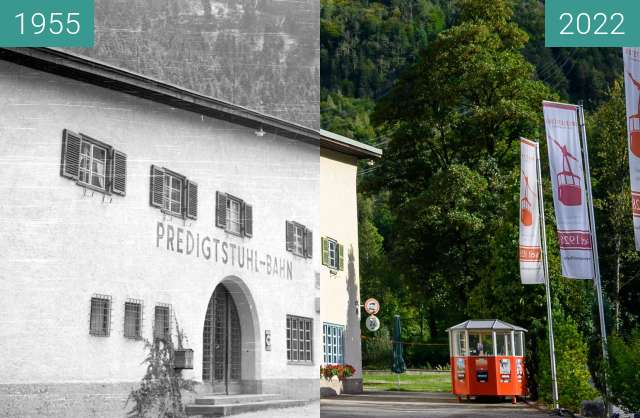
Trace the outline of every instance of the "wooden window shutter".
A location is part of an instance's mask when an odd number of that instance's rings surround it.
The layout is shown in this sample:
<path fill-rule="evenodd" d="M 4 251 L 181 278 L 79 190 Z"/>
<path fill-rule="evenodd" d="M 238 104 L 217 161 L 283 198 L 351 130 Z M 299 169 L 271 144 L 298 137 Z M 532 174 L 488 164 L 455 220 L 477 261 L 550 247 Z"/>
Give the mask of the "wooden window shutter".
<path fill-rule="evenodd" d="M 244 235 L 247 237 L 252 237 L 253 231 L 252 208 L 252 206 L 243 202 L 242 207 L 242 211 L 243 225 Z"/>
<path fill-rule="evenodd" d="M 81 138 L 76 134 L 66 129 L 63 131 L 61 161 L 61 174 L 62 176 L 78 180 L 80 156 Z"/>
<path fill-rule="evenodd" d="M 292 252 L 294 247 L 294 226 L 293 222 L 287 221 L 286 220 L 285 227 L 286 251 Z"/>
<path fill-rule="evenodd" d="M 216 226 L 222 228 L 226 228 L 226 214 L 227 198 L 226 194 L 218 191 L 216 193 L 216 212 L 215 216 L 216 222 Z"/>
<path fill-rule="evenodd" d="M 341 243 L 337 245 L 339 257 L 339 263 L 338 268 L 341 272 L 342 271 L 344 270 L 344 247 Z"/>
<path fill-rule="evenodd" d="M 197 183 L 192 181 L 186 180 L 184 199 L 185 203 L 185 217 L 192 219 L 197 219 L 198 209 L 198 188 Z"/>
<path fill-rule="evenodd" d="M 321 238 L 322 254 L 322 264 L 326 266 L 329 266 L 329 242 L 327 238 L 323 237 Z"/>
<path fill-rule="evenodd" d="M 312 231 L 306 228 L 305 227 L 304 234 L 304 254 L 306 258 L 312 258 L 313 246 L 313 235 Z"/>
<path fill-rule="evenodd" d="M 111 171 L 112 175 L 111 184 L 111 189 L 113 193 L 118 194 L 124 196 L 126 193 L 126 186 L 127 164 L 127 155 L 120 151 L 114 149 L 112 150 L 111 165 Z"/>
<path fill-rule="evenodd" d="M 163 169 L 152 164 L 150 172 L 150 202 L 151 206 L 162 208 L 163 206 L 164 169 Z"/>

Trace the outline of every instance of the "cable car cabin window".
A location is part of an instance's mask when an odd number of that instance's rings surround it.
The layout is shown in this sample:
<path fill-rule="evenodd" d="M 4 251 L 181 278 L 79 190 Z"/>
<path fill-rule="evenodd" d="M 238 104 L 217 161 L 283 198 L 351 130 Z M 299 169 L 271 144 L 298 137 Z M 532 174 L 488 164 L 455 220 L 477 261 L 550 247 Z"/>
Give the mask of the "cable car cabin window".
<path fill-rule="evenodd" d="M 511 333 L 501 333 L 497 332 L 496 335 L 497 355 L 502 356 L 511 356 L 513 351 L 511 345 Z"/>
<path fill-rule="evenodd" d="M 227 223 L 226 230 L 229 232 L 240 235 L 242 230 L 241 215 L 241 202 L 233 197 L 228 196 L 227 201 L 227 206 L 226 215 Z"/>
<path fill-rule="evenodd" d="M 458 356 L 466 356 L 467 354 L 465 335 L 464 332 L 454 332 L 455 336 L 455 355 Z"/>
<path fill-rule="evenodd" d="M 106 190 L 105 176 L 107 160 L 107 149 L 84 140 L 81 143 L 80 162 L 78 170 L 78 181 L 83 184 L 99 188 L 99 189 Z"/>
<path fill-rule="evenodd" d="M 493 345 L 492 336 L 490 332 L 484 333 L 477 333 L 469 332 L 469 343 L 470 355 L 475 356 L 489 356 L 493 355 Z"/>
<path fill-rule="evenodd" d="M 515 356 L 524 356 L 524 349 L 523 351 L 524 343 L 524 333 L 520 331 L 515 333 L 514 339 L 515 345 Z"/>

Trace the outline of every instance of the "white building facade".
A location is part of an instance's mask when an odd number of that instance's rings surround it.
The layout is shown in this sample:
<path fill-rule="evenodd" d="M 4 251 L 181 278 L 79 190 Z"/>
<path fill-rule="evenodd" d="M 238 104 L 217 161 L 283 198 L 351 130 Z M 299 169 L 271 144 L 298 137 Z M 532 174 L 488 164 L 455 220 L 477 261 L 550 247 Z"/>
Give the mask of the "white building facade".
<path fill-rule="evenodd" d="M 324 362 L 320 310 L 321 239 L 320 226 L 320 139 L 318 132 L 64 52 L 45 49 L 0 50 L 0 167 L 2 258 L 0 262 L 0 351 L 0 415 L 69 416 L 124 416 L 123 402 L 145 373 L 143 340 L 184 334 L 183 346 L 193 350 L 193 369 L 183 370 L 183 376 L 198 381 L 200 393 L 277 393 L 292 399 L 318 398 L 318 367 Z"/>
<path fill-rule="evenodd" d="M 342 393 L 358 393 L 363 391 L 360 322 L 362 304 L 369 295 L 360 295 L 358 237 L 357 183 L 358 169 L 358 161 L 362 159 L 375 160 L 382 156 L 381 150 L 328 131 L 321 131 L 322 146 L 320 152 L 320 241 L 321 310 L 323 349 L 323 365 L 349 365 L 355 367 L 355 374 L 343 380 L 331 380 L 321 379 L 321 394 L 329 396 Z"/>

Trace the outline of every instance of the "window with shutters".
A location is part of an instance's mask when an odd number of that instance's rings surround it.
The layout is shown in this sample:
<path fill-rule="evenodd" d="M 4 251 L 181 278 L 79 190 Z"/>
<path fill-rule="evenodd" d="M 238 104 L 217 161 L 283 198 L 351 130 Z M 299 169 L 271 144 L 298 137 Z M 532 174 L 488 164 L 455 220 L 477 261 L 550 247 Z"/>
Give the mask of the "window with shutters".
<path fill-rule="evenodd" d="M 96 187 L 103 190 L 106 190 L 106 180 L 107 152 L 106 148 L 99 146 L 87 141 L 83 140 L 81 144 L 81 148 L 78 180 L 80 183 Z"/>
<path fill-rule="evenodd" d="M 286 221 L 286 250 L 296 255 L 307 258 L 311 258 L 312 256 L 313 238 L 312 231 L 300 223 L 292 221 Z"/>
<path fill-rule="evenodd" d="M 163 185 L 163 209 L 170 214 L 178 216 L 182 216 L 182 201 L 183 178 L 176 176 L 165 171 Z"/>
<path fill-rule="evenodd" d="M 143 304 L 141 300 L 129 299 L 125 302 L 124 309 L 124 337 L 132 339 L 142 339 L 142 320 Z"/>
<path fill-rule="evenodd" d="M 324 364 L 344 364 L 344 349 L 343 336 L 345 327 L 344 326 L 327 323 L 323 323 L 323 336 L 324 358 Z"/>
<path fill-rule="evenodd" d="M 286 320 L 286 333 L 287 355 L 287 359 L 289 363 L 309 364 L 313 364 L 313 334 L 312 319 L 298 316 L 287 315 Z"/>
<path fill-rule="evenodd" d="M 344 247 L 340 244 L 334 239 L 326 237 L 322 237 L 321 243 L 322 245 L 322 264 L 334 270 L 344 270 Z"/>
<path fill-rule="evenodd" d="M 182 175 L 166 168 L 152 165 L 150 175 L 150 205 L 159 208 L 162 212 L 172 216 L 180 217 L 184 218 L 197 219 L 198 209 L 198 187 L 196 183 L 188 179 Z"/>
<path fill-rule="evenodd" d="M 127 156 L 109 145 L 83 134 L 78 134 L 65 129 L 63 132 L 61 166 L 61 176 L 76 180 L 78 185 L 108 194 L 113 193 L 125 196 L 126 191 Z"/>
<path fill-rule="evenodd" d="M 240 215 L 241 202 L 237 199 L 229 196 L 227 199 L 226 218 L 226 230 L 229 232 L 240 235 L 242 231 L 241 214 Z"/>
<path fill-rule="evenodd" d="M 216 207 L 215 220 L 216 226 L 223 229 L 227 232 L 239 236 L 252 237 L 253 233 L 253 207 L 241 199 L 224 192 L 216 191 Z"/>
<path fill-rule="evenodd" d="M 159 304 L 155 306 L 154 327 L 154 338 L 166 341 L 170 339 L 171 335 L 171 306 L 167 304 Z"/>
<path fill-rule="evenodd" d="M 95 295 L 91 298 L 90 315 L 90 335 L 104 337 L 110 336 L 110 329 L 111 297 L 106 295 Z"/>

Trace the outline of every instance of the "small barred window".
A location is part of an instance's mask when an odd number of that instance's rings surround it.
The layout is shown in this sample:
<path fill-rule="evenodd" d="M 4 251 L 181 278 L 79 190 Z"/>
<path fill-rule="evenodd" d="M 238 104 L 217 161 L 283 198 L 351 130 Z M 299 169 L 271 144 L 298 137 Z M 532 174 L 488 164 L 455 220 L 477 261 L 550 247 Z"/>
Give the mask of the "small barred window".
<path fill-rule="evenodd" d="M 162 340 L 169 340 L 171 336 L 171 309 L 170 305 L 164 304 L 160 304 L 155 307 L 154 330 L 154 338 Z"/>
<path fill-rule="evenodd" d="M 111 297 L 106 295 L 95 295 L 91 298 L 90 317 L 90 335 L 99 336 L 109 336 L 110 330 Z"/>
<path fill-rule="evenodd" d="M 124 337 L 132 339 L 142 339 L 142 320 L 143 304 L 141 300 L 130 299 L 125 302 L 124 309 Z"/>

